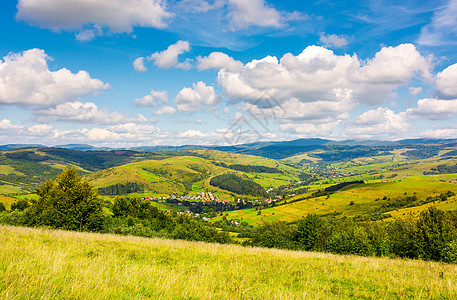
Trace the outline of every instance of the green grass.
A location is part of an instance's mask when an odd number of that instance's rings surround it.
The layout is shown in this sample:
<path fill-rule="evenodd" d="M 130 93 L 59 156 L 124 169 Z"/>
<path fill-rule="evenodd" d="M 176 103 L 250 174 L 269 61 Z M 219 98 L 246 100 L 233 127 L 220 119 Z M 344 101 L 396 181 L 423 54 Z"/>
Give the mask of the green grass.
<path fill-rule="evenodd" d="M 269 220 L 277 220 L 291 222 L 312 213 L 321 215 L 335 212 L 339 212 L 343 216 L 351 217 L 376 212 L 386 201 L 380 200 L 385 196 L 389 198 L 404 197 L 406 192 L 409 196 L 415 195 L 420 200 L 424 200 L 430 196 L 436 196 L 449 190 L 457 193 L 456 176 L 447 175 L 444 181 L 440 175 L 432 175 L 430 176 L 417 176 L 391 182 L 383 182 L 363 184 L 357 184 L 339 191 L 327 197 L 318 197 L 269 208 L 262 209 L 260 216 L 255 209 L 247 209 L 228 212 L 227 219 L 239 219 L 247 222 L 253 225 Z M 412 211 L 416 215 L 428 207 L 424 205 L 409 209 L 402 209 L 397 211 L 389 212 L 394 217 L 399 217 Z M 445 201 L 437 203 L 438 208 L 448 210 L 457 210 L 457 198 L 453 197 Z M 312 185 L 312 189 L 309 193 L 290 198 L 292 199 L 303 198 L 310 194 L 317 189 L 323 189 L 329 185 Z M 213 218 L 212 221 L 219 221 L 222 217 Z M 349 205 L 351 201 L 355 201 L 353 205 Z"/>
<path fill-rule="evenodd" d="M 0 165 L 0 174 L 4 175 L 15 174 L 22 174 L 14 170 L 14 168 L 8 165 Z"/>
<path fill-rule="evenodd" d="M 0 185 L 0 194 L 8 194 L 21 193 L 27 190 L 24 189 L 24 188 L 19 185 L 7 184 L 4 184 Z"/>
<path fill-rule="evenodd" d="M 362 299 L 455 299 L 457 295 L 457 266 L 433 262 L 348 256 L 257 248 L 245 248 L 234 245 L 224 245 L 71 232 L 12 227 L 0 227 L 0 238 L 2 245 L 0 252 L 0 299 L 7 299 Z"/>

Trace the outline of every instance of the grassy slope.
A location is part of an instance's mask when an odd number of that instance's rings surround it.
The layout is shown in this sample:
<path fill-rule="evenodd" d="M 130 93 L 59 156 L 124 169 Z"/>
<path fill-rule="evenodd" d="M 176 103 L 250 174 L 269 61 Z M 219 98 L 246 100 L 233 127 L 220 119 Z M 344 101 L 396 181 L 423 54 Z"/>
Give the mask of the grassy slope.
<path fill-rule="evenodd" d="M 0 194 L 27 193 L 34 189 L 36 184 L 32 183 L 27 183 L 16 181 L 11 182 L 7 181 L 0 181 Z M 75 167 L 79 171 L 86 173 L 87 171 L 80 167 L 70 162 L 66 162 L 49 159 L 44 161 L 30 161 L 30 165 L 35 164 L 48 166 L 53 169 L 57 169 L 59 172 L 65 168 L 69 166 Z M 0 175 L 7 175 L 12 174 L 22 176 L 30 176 L 16 169 L 9 165 L 0 165 Z M 7 153 L 16 153 L 27 152 L 35 154 L 41 156 L 46 156 L 46 153 L 41 152 L 39 149 L 28 149 L 24 150 L 22 149 L 20 150 L 4 151 L 0 151 L 0 157 L 4 156 L 6 152 Z M 38 172 L 32 177 L 39 177 L 43 175 Z M 44 181 L 46 178 L 42 178 L 38 181 Z M 10 159 L 13 161 L 15 159 Z"/>
<path fill-rule="evenodd" d="M 191 180 L 193 182 L 192 189 L 195 193 L 208 189 L 219 192 L 223 192 L 216 188 L 209 185 L 210 178 L 217 175 L 225 173 L 235 173 L 242 176 L 246 176 L 265 187 L 287 184 L 292 180 L 298 180 L 297 174 L 297 170 L 274 160 L 259 157 L 213 151 L 198 151 L 213 159 L 229 164 L 237 163 L 266 166 L 271 167 L 276 167 L 286 174 L 275 173 L 271 174 L 267 173 L 252 174 L 235 171 L 214 165 L 208 159 L 186 156 L 169 158 L 161 160 L 150 160 L 132 163 L 121 166 L 108 169 L 91 174 L 87 177 L 90 183 L 97 187 L 103 187 L 118 183 L 135 182 L 145 184 L 147 188 L 152 192 L 160 194 L 167 194 L 180 192 L 184 191 L 184 187 L 183 182 Z M 154 169 L 166 172 L 166 174 L 154 173 Z"/>
<path fill-rule="evenodd" d="M 349 188 L 341 190 L 331 195 L 328 199 L 325 197 L 313 198 L 271 208 L 263 209 L 261 215 L 254 209 L 250 209 L 228 212 L 228 218 L 242 219 L 251 224 L 256 224 L 268 220 L 278 220 L 290 222 L 295 220 L 310 213 L 321 214 L 331 213 L 336 211 L 341 212 L 343 216 L 353 217 L 362 214 L 373 212 L 380 208 L 385 201 L 375 199 L 386 197 L 392 198 L 405 196 L 405 192 L 411 197 L 415 192 L 418 199 L 425 199 L 430 196 L 435 196 L 450 190 L 457 193 L 457 187 L 455 182 L 442 181 L 442 175 L 436 175 L 432 176 L 420 176 L 407 178 L 400 181 L 390 182 L 371 183 L 360 185 L 355 185 Z M 441 209 L 452 210 L 457 210 L 457 197 L 452 197 L 446 201 L 437 203 L 437 207 Z M 418 213 L 428 206 L 421 206 L 390 212 L 393 217 L 398 217 L 409 212 Z M 221 219 L 221 217 L 216 217 L 214 221 Z M 353 205 L 349 205 L 351 201 L 355 201 Z M 301 195 L 294 198 L 304 197 Z"/>
<path fill-rule="evenodd" d="M 203 158 L 183 156 L 184 157 L 176 157 L 159 160 L 150 160 L 132 163 L 121 166 L 108 169 L 98 172 L 92 174 L 87 177 L 90 183 L 97 187 L 102 187 L 118 183 L 135 182 L 144 184 L 149 191 L 166 194 L 180 192 L 184 191 L 184 187 L 183 182 L 194 181 L 210 175 L 219 174 L 225 172 L 224 168 L 218 167 Z M 165 174 L 159 172 L 167 172 Z"/>
<path fill-rule="evenodd" d="M 9 197 L 2 195 L 0 195 L 0 202 L 2 202 L 8 210 L 9 209 L 10 209 L 11 204 L 12 204 L 17 201 L 17 199 Z"/>
<path fill-rule="evenodd" d="M 9 299 L 67 298 L 76 299 L 283 299 L 412 299 L 455 299 L 457 295 L 457 266 L 432 262 L 371 258 L 256 248 L 244 248 L 237 246 L 94 234 L 11 227 L 0 227 L 0 238 L 2 245 L 0 252 L 0 299 Z"/>

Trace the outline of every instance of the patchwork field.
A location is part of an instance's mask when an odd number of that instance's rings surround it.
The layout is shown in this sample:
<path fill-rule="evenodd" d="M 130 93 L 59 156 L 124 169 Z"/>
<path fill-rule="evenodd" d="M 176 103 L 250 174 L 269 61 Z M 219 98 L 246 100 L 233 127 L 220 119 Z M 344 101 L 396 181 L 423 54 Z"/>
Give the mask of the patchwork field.
<path fill-rule="evenodd" d="M 245 221 L 251 224 L 256 224 L 269 220 L 278 220 L 287 222 L 291 222 L 312 213 L 322 215 L 336 213 L 342 216 L 352 217 L 365 214 L 375 213 L 388 201 L 383 197 L 392 198 L 410 196 L 415 195 L 418 200 L 425 200 L 427 197 L 434 196 L 451 191 L 457 194 L 457 184 L 452 179 L 456 177 L 450 175 L 445 178 L 452 180 L 443 180 L 442 175 L 433 175 L 428 176 L 423 176 L 411 177 L 395 181 L 363 184 L 357 184 L 341 190 L 328 196 L 317 197 L 268 208 L 261 209 L 261 212 L 256 208 L 234 211 L 226 213 L 226 219 L 237 219 Z M 387 212 L 394 217 L 398 217 L 410 212 L 416 214 L 428 207 L 426 204 L 416 207 L 394 210 Z M 448 210 L 457 210 L 457 198 L 454 196 L 445 201 L 436 202 L 437 207 Z M 297 196 L 287 200 L 287 202 L 304 198 L 311 196 L 311 192 L 306 194 Z M 212 220 L 215 221 L 219 220 L 223 217 L 218 217 Z M 319 188 L 324 188 L 329 185 L 324 185 Z M 316 189 L 320 186 L 313 186 Z"/>

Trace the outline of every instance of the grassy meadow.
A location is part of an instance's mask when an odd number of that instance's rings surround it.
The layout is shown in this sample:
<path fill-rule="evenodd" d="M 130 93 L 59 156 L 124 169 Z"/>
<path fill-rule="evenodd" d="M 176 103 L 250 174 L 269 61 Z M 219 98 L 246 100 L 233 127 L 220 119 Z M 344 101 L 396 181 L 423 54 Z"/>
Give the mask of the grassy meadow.
<path fill-rule="evenodd" d="M 324 196 L 320 197 L 307 199 L 278 206 L 262 209 L 260 214 L 255 208 L 227 212 L 227 219 L 239 219 L 253 225 L 266 221 L 277 220 L 291 222 L 309 214 L 315 214 L 322 215 L 336 212 L 341 213 L 341 216 L 353 217 L 362 214 L 367 214 L 375 212 L 380 209 L 382 205 L 386 203 L 383 197 L 393 198 L 400 197 L 416 195 L 418 199 L 424 200 L 430 196 L 435 196 L 448 191 L 453 191 L 457 193 L 456 185 L 452 176 L 448 175 L 447 180 L 443 180 L 443 175 L 431 175 L 427 176 L 419 176 L 411 177 L 395 181 L 383 182 L 375 182 L 364 184 L 357 184 L 336 192 L 328 197 Z M 400 217 L 410 213 L 417 216 L 422 210 L 426 209 L 429 205 L 422 205 L 415 207 L 398 209 L 388 212 L 394 218 Z M 454 196 L 445 201 L 436 202 L 437 208 L 445 210 L 457 210 L 457 197 Z M 292 199 L 301 199 L 312 193 L 301 195 L 291 198 Z M 329 185 L 317 185 L 316 188 L 324 188 Z M 222 219 L 220 216 L 212 220 L 215 221 Z"/>
<path fill-rule="evenodd" d="M 411 260 L 332 255 L 324 253 L 303 252 L 258 248 L 245 248 L 238 246 L 120 236 L 3 226 L 0 230 L 2 245 L 0 252 L 0 299 L 166 299 L 368 299 L 455 299 L 457 295 L 457 265 Z"/>

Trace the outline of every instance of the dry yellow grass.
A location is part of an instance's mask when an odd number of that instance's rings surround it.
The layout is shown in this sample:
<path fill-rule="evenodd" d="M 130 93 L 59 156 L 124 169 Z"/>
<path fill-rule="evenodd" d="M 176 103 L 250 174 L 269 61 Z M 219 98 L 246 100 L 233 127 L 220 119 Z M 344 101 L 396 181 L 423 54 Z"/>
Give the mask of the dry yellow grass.
<path fill-rule="evenodd" d="M 371 258 L 257 248 L 244 248 L 240 246 L 154 239 L 12 227 L 0 227 L 0 238 L 2 245 L 0 252 L 0 299 L 225 299 L 405 299 L 457 299 L 457 266 L 433 262 Z"/>

